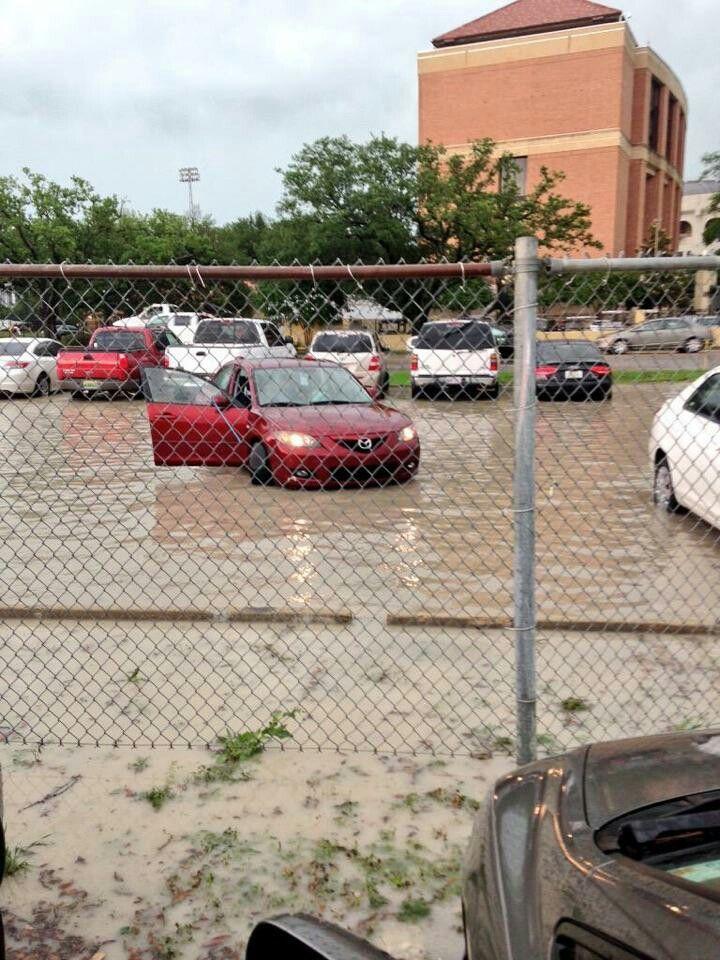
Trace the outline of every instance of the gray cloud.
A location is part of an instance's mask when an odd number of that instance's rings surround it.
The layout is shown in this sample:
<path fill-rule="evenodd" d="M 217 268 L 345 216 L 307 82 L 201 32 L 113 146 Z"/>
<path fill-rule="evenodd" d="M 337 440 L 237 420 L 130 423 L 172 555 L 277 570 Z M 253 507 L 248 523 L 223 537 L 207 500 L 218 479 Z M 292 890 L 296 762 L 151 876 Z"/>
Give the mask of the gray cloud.
<path fill-rule="evenodd" d="M 79 172 L 104 192 L 117 192 L 142 211 L 157 205 L 182 210 L 185 196 L 177 179 L 178 166 L 197 163 L 203 176 L 197 194 L 203 209 L 222 221 L 256 209 L 272 210 L 280 192 L 276 172 L 303 143 L 325 134 L 347 133 L 357 139 L 381 130 L 411 141 L 417 136 L 416 52 L 429 47 L 431 37 L 500 6 L 495 0 L 349 0 L 334 4 L 320 0 L 127 0 L 121 4 L 98 4 L 92 0 L 37 1 L 5 0 L 1 23 L 0 171 L 10 174 L 26 164 L 60 180 Z M 720 127 L 715 99 L 720 82 L 716 45 L 716 0 L 693 0 L 663 5 L 663 15 L 658 17 L 658 0 L 630 0 L 624 5 L 639 43 L 649 42 L 682 78 L 689 97 L 688 175 L 699 173 L 701 153 L 720 148 Z"/>

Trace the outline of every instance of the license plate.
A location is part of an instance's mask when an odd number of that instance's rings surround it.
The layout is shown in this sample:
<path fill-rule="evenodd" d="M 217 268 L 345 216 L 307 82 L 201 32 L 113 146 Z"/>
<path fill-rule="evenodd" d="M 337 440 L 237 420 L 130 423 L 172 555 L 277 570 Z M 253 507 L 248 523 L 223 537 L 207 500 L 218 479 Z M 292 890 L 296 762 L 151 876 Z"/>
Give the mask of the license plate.
<path fill-rule="evenodd" d="M 444 379 L 446 384 L 453 385 L 465 385 L 467 381 L 466 378 L 460 377 L 448 377 Z"/>
<path fill-rule="evenodd" d="M 101 386 L 101 381 L 97 380 L 91 380 L 86 379 L 82 381 L 83 388 L 88 389 L 93 389 L 97 388 Z"/>
<path fill-rule="evenodd" d="M 565 380 L 581 380 L 584 375 L 583 371 L 567 371 L 565 374 Z"/>

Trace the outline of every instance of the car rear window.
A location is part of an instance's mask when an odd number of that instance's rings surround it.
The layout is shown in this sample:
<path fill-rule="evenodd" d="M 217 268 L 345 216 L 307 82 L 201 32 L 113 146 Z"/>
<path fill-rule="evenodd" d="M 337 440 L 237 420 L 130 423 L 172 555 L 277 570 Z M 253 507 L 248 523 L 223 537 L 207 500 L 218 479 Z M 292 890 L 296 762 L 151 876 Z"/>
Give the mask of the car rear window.
<path fill-rule="evenodd" d="M 29 345 L 11 341 L 0 341 L 0 356 L 21 356 L 27 349 Z"/>
<path fill-rule="evenodd" d="M 100 331 L 93 335 L 90 348 L 110 352 L 132 352 L 147 349 L 143 334 L 126 330 L 119 329 L 117 330 Z"/>
<path fill-rule="evenodd" d="M 496 345 L 491 328 L 488 324 L 476 322 L 466 323 L 437 323 L 429 324 L 423 327 L 416 342 L 416 349 L 447 350 L 478 350 L 491 349 Z"/>
<path fill-rule="evenodd" d="M 366 335 L 354 334 L 324 333 L 318 335 L 312 345 L 312 351 L 320 353 L 373 353 L 373 348 L 372 340 Z"/>
<path fill-rule="evenodd" d="M 198 326 L 194 340 L 196 344 L 237 344 L 246 345 L 261 344 L 257 325 L 247 321 L 203 321 Z"/>
<path fill-rule="evenodd" d="M 557 362 L 570 362 L 597 361 L 602 359 L 602 355 L 597 347 L 589 341 L 575 341 L 571 342 L 557 341 L 544 341 L 537 344 L 537 359 L 538 363 Z"/>

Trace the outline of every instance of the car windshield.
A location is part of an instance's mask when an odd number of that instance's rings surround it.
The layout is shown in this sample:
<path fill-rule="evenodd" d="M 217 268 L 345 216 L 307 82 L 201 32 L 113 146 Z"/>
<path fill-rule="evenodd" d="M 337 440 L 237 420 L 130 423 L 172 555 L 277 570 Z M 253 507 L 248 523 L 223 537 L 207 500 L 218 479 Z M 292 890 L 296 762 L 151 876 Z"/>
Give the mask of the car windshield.
<path fill-rule="evenodd" d="M 260 340 L 257 325 L 249 321 L 203 321 L 198 326 L 194 340 L 196 344 L 229 344 L 252 345 L 260 344 Z"/>
<path fill-rule="evenodd" d="M 16 341 L 0 340 L 0 356 L 19 356 L 26 352 L 28 348 L 28 344 L 20 343 Z"/>
<path fill-rule="evenodd" d="M 570 342 L 556 341 L 542 341 L 537 344 L 537 363 L 560 362 L 595 362 L 603 358 L 597 347 L 589 341 L 574 341 Z"/>
<path fill-rule="evenodd" d="M 495 343 L 492 331 L 489 324 L 471 321 L 466 323 L 438 323 L 426 324 L 422 329 L 416 341 L 416 349 L 447 350 L 477 350 L 492 349 Z"/>
<path fill-rule="evenodd" d="M 372 404 L 370 396 L 353 376 L 345 369 L 341 367 L 307 364 L 300 367 L 272 367 L 256 369 L 254 376 L 258 401 L 261 406 L 307 406 L 337 404 Z"/>
<path fill-rule="evenodd" d="M 146 346 L 144 336 L 140 333 L 133 332 L 129 330 L 112 330 L 100 331 L 93 335 L 91 345 L 92 349 L 110 352 L 131 352 L 144 350 Z"/>
<path fill-rule="evenodd" d="M 324 353 L 373 353 L 373 348 L 372 342 L 367 335 L 359 334 L 329 333 L 318 334 L 312 345 L 311 352 Z"/>

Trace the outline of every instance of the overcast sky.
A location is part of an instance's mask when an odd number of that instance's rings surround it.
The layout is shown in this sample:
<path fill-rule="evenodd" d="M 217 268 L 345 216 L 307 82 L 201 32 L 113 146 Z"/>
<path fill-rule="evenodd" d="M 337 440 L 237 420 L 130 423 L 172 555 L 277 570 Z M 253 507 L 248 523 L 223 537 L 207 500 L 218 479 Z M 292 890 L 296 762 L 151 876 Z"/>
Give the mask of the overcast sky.
<path fill-rule="evenodd" d="M 272 213 L 280 191 L 276 172 L 303 143 L 321 136 L 345 133 L 358 140 L 381 131 L 415 142 L 417 134 L 416 52 L 430 47 L 430 38 L 502 5 L 498 0 L 123 0 L 117 4 L 86 0 L 3 0 L 0 30 L 0 173 L 16 173 L 25 165 L 62 181 L 75 172 L 89 179 L 102 193 L 118 193 L 139 211 L 158 206 L 183 211 L 186 201 L 176 173 L 181 165 L 198 165 L 202 176 L 196 195 L 202 209 L 222 222 L 258 209 Z M 686 174 L 699 174 L 701 153 L 720 148 L 720 59 L 718 55 L 718 0 L 628 0 L 624 7 L 639 43 L 650 43 L 681 77 L 691 103 Z"/>

